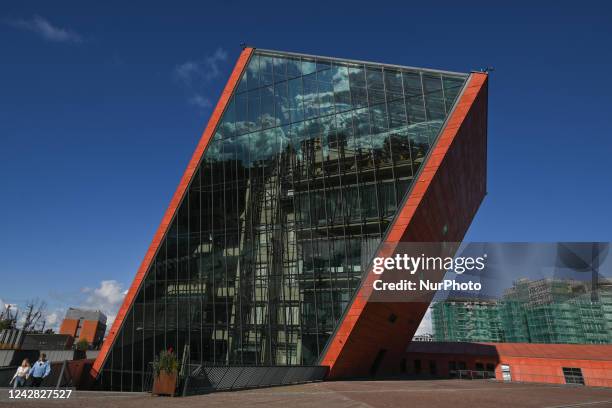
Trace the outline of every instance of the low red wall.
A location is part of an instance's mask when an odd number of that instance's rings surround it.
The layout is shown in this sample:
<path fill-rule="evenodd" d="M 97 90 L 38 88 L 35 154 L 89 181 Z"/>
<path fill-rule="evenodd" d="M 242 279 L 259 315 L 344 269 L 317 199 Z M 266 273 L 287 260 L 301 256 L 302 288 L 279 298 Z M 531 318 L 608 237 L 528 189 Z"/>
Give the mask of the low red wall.
<path fill-rule="evenodd" d="M 503 382 L 502 365 L 508 365 L 510 369 L 511 381 L 566 384 L 563 368 L 580 368 L 586 386 L 595 386 L 612 387 L 612 345 L 531 344 L 511 343 L 432 343 L 412 343 L 405 355 L 405 360 L 400 363 L 405 374 L 449 378 L 451 365 L 459 369 L 477 371 L 491 371 L 494 366 L 495 378 Z"/>
<path fill-rule="evenodd" d="M 523 357 L 507 357 L 501 356 L 500 363 L 496 369 L 496 378 L 502 381 L 501 364 L 506 364 L 510 366 L 510 370 L 512 381 L 565 384 L 565 380 L 563 372 L 563 367 L 580 368 L 586 385 L 589 386 L 597 386 L 612 387 L 612 361 L 602 361 L 575 359 L 555 359 Z"/>

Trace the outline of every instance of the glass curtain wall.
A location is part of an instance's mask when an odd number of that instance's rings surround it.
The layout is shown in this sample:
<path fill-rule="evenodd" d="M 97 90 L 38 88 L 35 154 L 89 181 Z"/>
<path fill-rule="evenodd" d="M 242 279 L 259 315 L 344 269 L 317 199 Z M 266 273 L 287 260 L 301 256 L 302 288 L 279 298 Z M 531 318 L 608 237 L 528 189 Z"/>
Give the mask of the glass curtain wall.
<path fill-rule="evenodd" d="M 193 363 L 233 365 L 314 365 L 357 288 L 368 264 L 468 76 L 420 70 L 255 51 L 222 118 L 121 329 L 99 377 L 104 389 L 141 391 L 147 366 L 161 350 L 171 349 Z"/>

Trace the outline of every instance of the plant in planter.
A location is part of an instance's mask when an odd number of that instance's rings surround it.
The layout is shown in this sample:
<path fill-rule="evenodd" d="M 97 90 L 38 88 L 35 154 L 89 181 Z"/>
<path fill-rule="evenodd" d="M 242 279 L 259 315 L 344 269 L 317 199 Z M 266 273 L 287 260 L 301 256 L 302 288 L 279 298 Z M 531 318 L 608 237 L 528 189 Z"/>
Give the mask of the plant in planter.
<path fill-rule="evenodd" d="M 153 363 L 154 375 L 153 394 L 160 395 L 169 395 L 174 396 L 177 384 L 179 363 L 175 354 L 171 351 L 162 351 Z"/>

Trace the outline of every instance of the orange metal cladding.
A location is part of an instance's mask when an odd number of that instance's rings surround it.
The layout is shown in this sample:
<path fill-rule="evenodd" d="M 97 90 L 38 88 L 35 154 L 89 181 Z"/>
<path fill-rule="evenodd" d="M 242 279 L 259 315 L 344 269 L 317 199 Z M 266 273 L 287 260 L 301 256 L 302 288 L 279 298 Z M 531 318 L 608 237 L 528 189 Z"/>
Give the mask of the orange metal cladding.
<path fill-rule="evenodd" d="M 492 344 L 496 349 L 499 355 L 499 363 L 495 371 L 497 380 L 503 380 L 501 365 L 506 365 L 510 366 L 512 381 L 565 384 L 566 382 L 563 371 L 563 367 L 569 367 L 580 368 L 586 385 L 593 386 L 612 387 L 612 345 L 600 345 L 546 344 L 505 343 L 507 344 Z"/>
<path fill-rule="evenodd" d="M 229 79 L 212 114 L 197 146 L 167 209 L 145 256 L 131 285 L 120 309 L 97 357 L 92 368 L 91 376 L 97 376 L 108 356 L 116 336 L 146 274 L 177 210 L 192 179 L 198 167 L 207 145 L 212 138 L 217 125 L 223 114 L 233 91 L 237 85 L 253 52 L 253 48 L 245 48 L 241 53 Z"/>
<path fill-rule="evenodd" d="M 393 256 L 398 242 L 460 242 L 486 193 L 486 151 L 487 75 L 483 73 L 472 73 L 464 90 L 443 129 L 408 197 L 385 239 L 385 245 L 375 256 L 380 257 Z M 340 378 L 366 376 L 378 373 L 391 374 L 400 372 L 400 362 L 411 339 L 427 309 L 429 302 L 414 303 L 400 302 L 368 302 L 375 274 L 370 270 L 340 325 L 323 354 L 319 364 L 330 366 L 329 378 Z M 378 355 L 379 360 L 372 371 Z"/>
<path fill-rule="evenodd" d="M 59 334 L 67 334 L 74 337 L 76 336 L 76 332 L 78 328 L 78 326 L 79 320 L 75 319 L 64 319 L 61 324 L 59 331 Z"/>
<path fill-rule="evenodd" d="M 79 340 L 83 339 L 88 341 L 90 344 L 94 342 L 98 328 L 99 324 L 98 320 L 83 320 L 81 329 L 80 334 L 78 337 Z"/>

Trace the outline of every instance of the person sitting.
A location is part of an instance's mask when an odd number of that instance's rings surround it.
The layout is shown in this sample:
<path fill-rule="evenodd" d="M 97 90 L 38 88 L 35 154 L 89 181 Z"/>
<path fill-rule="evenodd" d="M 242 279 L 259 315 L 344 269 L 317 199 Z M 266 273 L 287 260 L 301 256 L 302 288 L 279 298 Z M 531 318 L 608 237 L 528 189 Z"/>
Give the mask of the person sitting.
<path fill-rule="evenodd" d="M 51 367 L 50 363 L 46 359 L 46 353 L 41 353 L 39 360 L 34 364 L 31 370 L 32 382 L 32 387 L 40 387 L 44 379 L 49 375 L 51 371 Z"/>
<path fill-rule="evenodd" d="M 10 381 L 13 382 L 13 388 L 21 387 L 25 385 L 26 380 L 29 378 L 31 369 L 30 364 L 27 358 L 22 361 L 22 365 L 18 367 L 16 372 Z"/>

